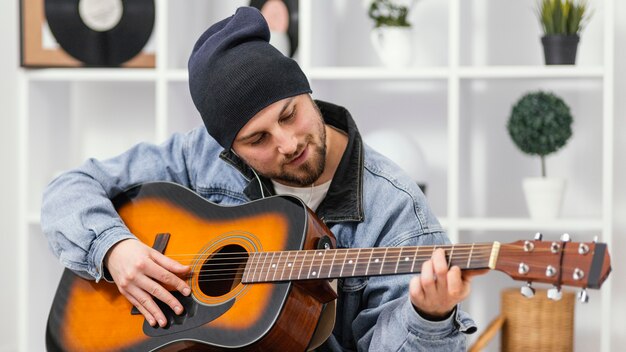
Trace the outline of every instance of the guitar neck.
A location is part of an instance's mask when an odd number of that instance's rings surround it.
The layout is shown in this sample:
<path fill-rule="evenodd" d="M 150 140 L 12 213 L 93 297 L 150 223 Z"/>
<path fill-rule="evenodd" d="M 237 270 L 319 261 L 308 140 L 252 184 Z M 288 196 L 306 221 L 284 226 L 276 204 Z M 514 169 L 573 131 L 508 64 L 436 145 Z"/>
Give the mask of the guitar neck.
<path fill-rule="evenodd" d="M 434 251 L 439 248 L 444 248 L 449 267 L 457 266 L 464 270 L 495 268 L 500 246 L 499 242 L 479 243 L 433 246 L 386 247 L 315 250 L 280 251 L 276 252 L 257 252 L 251 253 L 242 276 L 242 283 L 274 282 L 319 279 L 325 279 L 419 273 L 424 262 L 431 258 Z"/>

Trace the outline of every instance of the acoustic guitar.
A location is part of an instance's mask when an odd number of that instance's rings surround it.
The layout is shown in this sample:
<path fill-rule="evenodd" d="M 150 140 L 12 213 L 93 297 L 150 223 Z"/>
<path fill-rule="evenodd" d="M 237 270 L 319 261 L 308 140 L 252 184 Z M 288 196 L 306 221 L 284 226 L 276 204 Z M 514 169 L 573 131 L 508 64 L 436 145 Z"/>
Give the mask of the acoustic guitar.
<path fill-rule="evenodd" d="M 193 268 L 187 279 L 193 293 L 187 297 L 173 293 L 184 306 L 184 313 L 178 317 L 166 304 L 158 303 L 169 321 L 166 327 L 151 327 L 140 313 L 119 292 L 115 284 L 85 280 L 69 270 L 64 271 L 52 305 L 47 324 L 46 343 L 49 351 L 251 350 L 304 351 L 325 340 L 333 330 L 320 322 L 320 317 L 335 315 L 324 308 L 333 306 L 336 295 L 328 280 L 335 278 L 419 273 L 422 263 L 430 258 L 435 248 L 444 248 L 448 262 L 464 270 L 493 269 L 501 271 L 518 280 L 598 289 L 611 271 L 607 246 L 602 243 L 553 242 L 533 240 L 502 244 L 498 242 L 436 246 L 335 249 L 335 238 L 325 225 L 297 198 L 289 196 L 274 196 L 232 207 L 217 206 L 189 190 L 173 183 L 155 182 L 137 186 L 115 198 L 113 202 L 125 224 L 140 240 L 172 258 Z"/>

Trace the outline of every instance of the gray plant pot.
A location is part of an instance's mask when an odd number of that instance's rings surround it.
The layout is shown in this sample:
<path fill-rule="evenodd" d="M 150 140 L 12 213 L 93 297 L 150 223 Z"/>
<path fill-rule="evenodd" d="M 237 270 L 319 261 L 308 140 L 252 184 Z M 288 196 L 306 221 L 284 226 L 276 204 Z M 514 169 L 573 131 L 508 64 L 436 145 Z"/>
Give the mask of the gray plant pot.
<path fill-rule="evenodd" d="M 548 65 L 574 65 L 576 60 L 577 47 L 580 39 L 576 33 L 572 35 L 546 35 L 541 38 L 544 50 L 545 62 Z"/>

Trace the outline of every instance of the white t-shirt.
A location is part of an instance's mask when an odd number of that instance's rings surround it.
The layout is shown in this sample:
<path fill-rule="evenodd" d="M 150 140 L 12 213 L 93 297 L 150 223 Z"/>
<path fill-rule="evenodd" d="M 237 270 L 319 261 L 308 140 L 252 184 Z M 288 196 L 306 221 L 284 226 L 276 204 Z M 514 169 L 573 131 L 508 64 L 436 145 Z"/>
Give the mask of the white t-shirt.
<path fill-rule="evenodd" d="M 315 211 L 325 197 L 329 189 L 332 180 L 317 186 L 305 187 L 292 187 L 283 185 L 272 180 L 272 183 L 277 194 L 286 194 L 295 196 L 299 198 L 310 208 Z"/>

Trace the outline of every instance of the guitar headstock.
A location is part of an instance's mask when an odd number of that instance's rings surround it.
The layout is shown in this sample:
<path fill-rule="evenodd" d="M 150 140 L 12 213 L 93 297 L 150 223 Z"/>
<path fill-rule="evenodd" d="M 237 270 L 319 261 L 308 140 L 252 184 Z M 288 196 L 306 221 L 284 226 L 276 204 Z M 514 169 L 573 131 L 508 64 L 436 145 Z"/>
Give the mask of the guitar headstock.
<path fill-rule="evenodd" d="M 503 272 L 516 280 L 525 281 L 529 283 L 536 282 L 552 284 L 558 289 L 562 286 L 599 289 L 611 271 L 609 252 L 605 243 L 591 242 L 571 242 L 568 235 L 564 235 L 559 241 L 542 241 L 540 236 L 533 240 L 523 240 L 506 244 L 501 244 L 495 269 Z"/>

